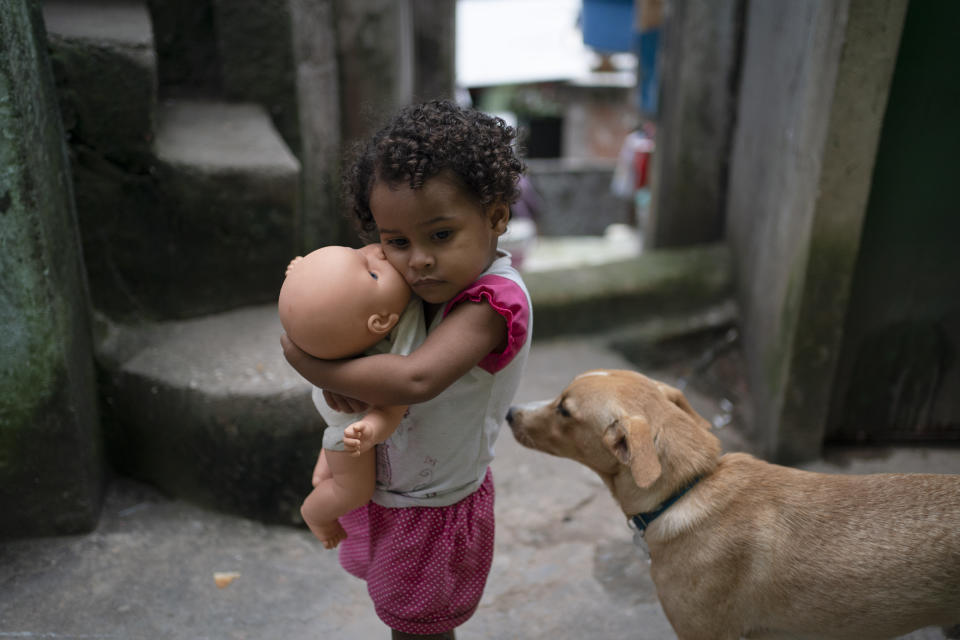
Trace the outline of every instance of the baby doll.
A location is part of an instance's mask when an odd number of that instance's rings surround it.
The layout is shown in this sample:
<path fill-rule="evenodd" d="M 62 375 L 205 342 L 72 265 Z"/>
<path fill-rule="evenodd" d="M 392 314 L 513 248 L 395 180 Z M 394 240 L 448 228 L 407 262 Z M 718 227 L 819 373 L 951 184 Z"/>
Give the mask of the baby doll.
<path fill-rule="evenodd" d="M 279 296 L 278 307 L 281 322 L 288 337 L 304 351 L 318 358 L 333 360 L 369 353 L 409 353 L 425 338 L 422 303 L 411 292 L 403 277 L 388 262 L 380 245 L 373 244 L 360 249 L 338 246 L 325 247 L 290 262 Z M 327 406 L 320 390 L 314 388 L 313 401 L 327 423 L 323 438 L 323 446 L 314 476 L 314 488 L 304 502 L 301 511 L 304 521 L 326 548 L 334 548 L 347 535 L 338 521 L 340 516 L 370 500 L 375 484 L 375 456 L 372 446 L 389 438 L 407 410 L 405 406 L 373 407 L 365 415 L 336 413 Z"/>

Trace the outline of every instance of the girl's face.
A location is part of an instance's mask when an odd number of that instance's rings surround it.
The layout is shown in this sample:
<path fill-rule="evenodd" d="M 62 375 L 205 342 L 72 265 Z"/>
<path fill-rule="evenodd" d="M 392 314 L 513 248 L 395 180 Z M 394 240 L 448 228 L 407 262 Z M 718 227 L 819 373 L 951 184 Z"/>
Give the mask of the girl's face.
<path fill-rule="evenodd" d="M 375 182 L 370 196 L 370 207 L 379 231 L 382 246 L 389 262 L 400 272 L 416 294 L 428 304 L 442 304 L 452 299 L 483 272 L 495 259 L 498 237 L 504 233 L 509 217 L 509 205 L 495 204 L 484 208 L 451 177 L 441 174 L 427 180 L 421 189 L 413 190 L 406 184 L 391 186 L 381 181 Z"/>

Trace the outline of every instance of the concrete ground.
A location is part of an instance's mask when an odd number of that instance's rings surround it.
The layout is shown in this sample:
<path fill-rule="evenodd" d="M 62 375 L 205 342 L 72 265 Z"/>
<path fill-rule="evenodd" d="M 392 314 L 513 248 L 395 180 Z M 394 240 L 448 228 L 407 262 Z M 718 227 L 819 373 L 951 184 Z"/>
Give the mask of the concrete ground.
<path fill-rule="evenodd" d="M 113 639 L 193 639 L 388 638 L 388 631 L 373 613 L 363 584 L 340 569 L 335 552 L 324 551 L 305 529 L 268 525 L 202 509 L 161 495 L 150 488 L 118 477 L 110 485 L 99 528 L 88 535 L 0 543 L 0 638 Z M 478 613 L 457 632 L 460 640 L 562 638 L 626 638 L 661 640 L 675 637 L 657 602 L 645 560 L 632 543 L 624 518 L 599 480 L 583 466 L 519 447 L 504 427 L 493 466 L 496 481 L 497 545 L 493 569 Z M 680 376 L 689 380 L 687 395 L 698 410 L 716 424 L 727 449 L 749 448 L 735 431 L 741 397 L 736 350 L 730 350 L 705 367 L 693 367 L 698 355 L 688 352 L 665 358 L 650 357 L 644 372 L 674 384 Z M 598 367 L 637 368 L 602 338 L 557 340 L 535 343 L 517 402 L 553 397 L 579 371 Z M 845 472 L 895 471 L 931 471 L 960 473 L 960 449 L 898 448 L 836 451 L 811 466 L 821 470 Z M 942 640 L 944 633 L 932 628 L 910 634 L 910 640 Z M 239 574 L 229 585 L 218 589 L 213 578 L 218 571 Z"/>

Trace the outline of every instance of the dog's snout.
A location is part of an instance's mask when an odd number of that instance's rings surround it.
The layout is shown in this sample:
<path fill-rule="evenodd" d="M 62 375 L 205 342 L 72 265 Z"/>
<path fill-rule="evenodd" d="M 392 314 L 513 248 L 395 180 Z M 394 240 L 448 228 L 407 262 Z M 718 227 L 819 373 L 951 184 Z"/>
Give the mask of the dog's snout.
<path fill-rule="evenodd" d="M 506 420 L 509 424 L 513 425 L 515 415 L 516 407 L 510 407 L 506 416 Z"/>

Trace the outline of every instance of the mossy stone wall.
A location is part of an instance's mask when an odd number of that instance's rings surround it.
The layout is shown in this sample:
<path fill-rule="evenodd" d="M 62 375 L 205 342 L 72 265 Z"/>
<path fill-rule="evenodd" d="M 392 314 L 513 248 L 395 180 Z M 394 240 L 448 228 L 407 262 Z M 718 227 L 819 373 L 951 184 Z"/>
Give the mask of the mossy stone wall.
<path fill-rule="evenodd" d="M 38 3 L 27 0 L 0 0 L 0 185 L 0 514 L 0 537 L 71 533 L 94 527 L 100 506 L 103 472 L 91 340 L 88 296 L 78 238 L 69 170 Z"/>

